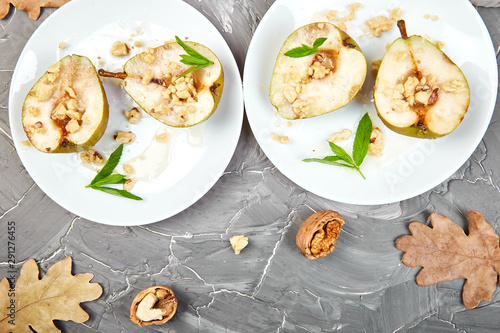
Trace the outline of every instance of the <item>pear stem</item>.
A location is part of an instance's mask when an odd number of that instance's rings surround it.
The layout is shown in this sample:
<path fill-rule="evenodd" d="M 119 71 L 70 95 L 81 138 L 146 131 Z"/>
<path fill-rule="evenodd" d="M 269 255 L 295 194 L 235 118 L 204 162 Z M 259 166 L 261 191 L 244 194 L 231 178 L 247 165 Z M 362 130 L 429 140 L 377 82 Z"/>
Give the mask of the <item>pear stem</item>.
<path fill-rule="evenodd" d="M 115 73 L 106 71 L 102 69 L 99 69 L 98 72 L 99 76 L 116 78 L 121 79 L 125 79 L 127 76 L 128 75 L 124 72 Z"/>
<path fill-rule="evenodd" d="M 403 20 L 398 20 L 397 23 L 397 25 L 400 31 L 402 38 L 406 40 L 408 37 L 406 29 L 405 21 Z"/>

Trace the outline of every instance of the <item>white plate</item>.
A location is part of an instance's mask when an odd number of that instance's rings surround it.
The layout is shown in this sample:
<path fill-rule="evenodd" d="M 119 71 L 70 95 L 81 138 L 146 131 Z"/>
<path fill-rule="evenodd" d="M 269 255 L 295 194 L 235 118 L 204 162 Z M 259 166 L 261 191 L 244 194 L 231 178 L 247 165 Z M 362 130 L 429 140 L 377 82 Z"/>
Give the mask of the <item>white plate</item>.
<path fill-rule="evenodd" d="M 31 37 L 20 56 L 12 78 L 9 100 L 9 116 L 12 133 L 17 152 L 30 175 L 42 190 L 62 207 L 89 220 L 112 225 L 139 225 L 163 220 L 186 209 L 204 195 L 217 181 L 227 166 L 235 150 L 241 130 L 243 115 L 243 101 L 240 75 L 232 53 L 219 32 L 202 14 L 181 0 L 72 0 L 44 21 Z M 131 192 L 143 198 L 143 201 L 134 201 L 84 188 L 97 173 L 81 164 L 77 154 L 44 154 L 22 143 L 27 140 L 22 128 L 21 111 L 23 100 L 31 87 L 50 65 L 65 55 L 74 53 L 87 56 L 96 67 L 112 71 L 121 71 L 126 60 L 148 47 L 159 46 L 176 35 L 202 43 L 211 49 L 218 57 L 223 67 L 225 78 L 223 93 L 218 109 L 207 121 L 187 129 L 169 128 L 154 120 L 141 110 L 142 117 L 138 124 L 131 126 L 123 115 L 123 111 L 132 108 L 133 102 L 113 80 L 106 80 L 104 84 L 110 107 L 110 119 L 105 135 L 94 148 L 108 156 L 118 145 L 111 139 L 117 129 L 134 132 L 137 137 L 135 142 L 125 147 L 121 160 L 122 164 L 144 155 L 146 149 L 155 149 L 155 154 L 146 155 L 152 157 L 150 166 L 154 165 L 158 170 L 141 176 L 143 180 L 137 182 Z M 126 41 L 131 47 L 136 40 L 144 45 L 132 49 L 130 55 L 124 58 L 113 57 L 110 53 L 111 46 L 117 40 Z M 154 139 L 156 134 L 167 131 L 169 138 L 166 144 L 157 144 Z M 65 40 L 67 47 L 61 50 L 57 45 Z"/>
<path fill-rule="evenodd" d="M 314 118 L 289 122 L 275 115 L 275 108 L 270 104 L 268 95 L 271 77 L 277 55 L 286 38 L 296 29 L 321 17 L 329 10 L 336 9 L 339 17 L 346 16 L 346 7 L 354 1 L 317 0 L 305 2 L 301 0 L 277 0 L 263 18 L 255 33 L 248 50 L 244 72 L 244 94 L 247 116 L 253 132 L 265 154 L 284 175 L 303 188 L 325 198 L 345 203 L 371 205 L 395 202 L 416 196 L 431 189 L 445 180 L 466 162 L 481 140 L 489 124 L 495 105 L 498 81 L 496 57 L 488 31 L 474 7 L 466 0 L 451 0 L 393 1 L 373 0 L 361 1 L 363 5 L 355 14 L 355 18 L 347 27 L 347 32 L 358 42 L 366 57 L 370 69 L 372 60 L 383 58 L 386 44 L 400 36 L 397 27 L 385 33 L 379 38 L 369 38 L 363 30 L 365 21 L 379 15 L 388 16 L 389 9 L 402 8 L 408 34 L 427 36 L 434 42 L 438 40 L 445 43 L 444 51 L 465 73 L 471 88 L 471 104 L 469 110 L 460 126 L 448 136 L 435 140 L 426 140 L 411 138 L 396 134 L 384 126 L 376 114 L 374 105 L 370 100 L 373 92 L 374 78 L 369 72 L 361 95 L 342 109 Z M 326 141 L 330 135 L 345 128 L 354 130 L 361 116 L 368 111 L 373 123 L 383 130 L 385 146 L 382 158 L 367 156 L 361 168 L 367 179 L 363 180 L 361 176 L 352 170 L 323 164 L 301 162 L 305 158 L 314 157 L 321 158 L 332 154 Z M 283 145 L 271 139 L 271 133 L 289 137 L 290 143 Z M 341 144 L 348 152 L 352 149 L 352 138 Z"/>

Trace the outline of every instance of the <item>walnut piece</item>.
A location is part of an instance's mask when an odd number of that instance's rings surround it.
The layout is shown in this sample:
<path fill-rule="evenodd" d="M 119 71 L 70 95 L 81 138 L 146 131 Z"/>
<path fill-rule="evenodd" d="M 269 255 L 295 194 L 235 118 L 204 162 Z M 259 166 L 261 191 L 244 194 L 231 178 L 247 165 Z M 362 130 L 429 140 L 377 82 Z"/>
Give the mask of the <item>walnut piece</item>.
<path fill-rule="evenodd" d="M 296 244 L 301 253 L 308 259 L 315 259 L 324 257 L 335 249 L 334 243 L 335 244 L 340 234 L 341 228 L 344 223 L 343 217 L 335 211 L 328 210 L 318 212 L 310 216 L 301 226 L 296 236 Z"/>
<path fill-rule="evenodd" d="M 246 236 L 242 235 L 235 235 L 230 238 L 230 242 L 235 252 L 235 254 L 239 254 L 243 248 L 245 248 L 248 244 L 248 239 Z"/>
<path fill-rule="evenodd" d="M 120 41 L 116 41 L 112 46 L 111 50 L 111 54 L 114 56 L 127 56 L 130 50 L 129 46 L 125 43 Z"/>
<path fill-rule="evenodd" d="M 149 325 L 154 324 L 159 325 L 163 324 L 172 318 L 176 311 L 177 307 L 177 300 L 172 289 L 166 286 L 158 285 L 145 289 L 137 294 L 132 303 L 130 311 L 130 318 L 132 322 L 139 326 Z"/>
<path fill-rule="evenodd" d="M 88 164 L 92 163 L 99 164 L 103 164 L 104 160 L 100 154 L 96 151 L 92 149 L 89 149 L 79 154 L 82 161 L 82 162 Z"/>
<path fill-rule="evenodd" d="M 340 132 L 333 133 L 327 141 L 333 143 L 338 143 L 348 139 L 352 134 L 352 131 L 348 129 L 345 129 Z"/>
<path fill-rule="evenodd" d="M 372 131 L 368 150 L 368 154 L 372 156 L 378 157 L 382 156 L 382 152 L 384 147 L 383 137 L 383 133 L 378 127 L 374 127 Z"/>
<path fill-rule="evenodd" d="M 282 144 L 288 144 L 289 142 L 289 137 L 287 136 L 281 136 L 273 132 L 272 134 L 271 132 L 271 138 L 276 141 Z"/>
<path fill-rule="evenodd" d="M 128 144 L 133 142 L 135 139 L 135 133 L 134 135 L 131 131 L 127 132 L 121 131 L 117 131 L 117 132 L 114 136 L 114 140 L 120 143 Z"/>
<path fill-rule="evenodd" d="M 130 110 L 128 110 L 124 111 L 124 114 L 128 120 L 131 124 L 137 124 L 138 120 L 139 120 L 141 115 L 139 110 L 135 107 L 134 107 Z"/>

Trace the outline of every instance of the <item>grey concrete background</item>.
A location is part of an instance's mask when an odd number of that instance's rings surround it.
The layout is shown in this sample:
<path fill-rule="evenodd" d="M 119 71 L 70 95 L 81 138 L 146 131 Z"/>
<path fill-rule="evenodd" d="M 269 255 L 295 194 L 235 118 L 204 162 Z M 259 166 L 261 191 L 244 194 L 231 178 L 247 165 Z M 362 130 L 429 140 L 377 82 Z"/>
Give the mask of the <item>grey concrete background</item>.
<path fill-rule="evenodd" d="M 500 234 L 500 149 L 500 110 L 497 106 L 486 135 L 470 159 L 444 183 L 417 197 L 393 204 L 377 206 L 355 206 L 325 200 L 298 187 L 279 172 L 261 151 L 246 121 L 235 153 L 224 174 L 206 195 L 188 209 L 166 220 L 145 226 L 115 227 L 90 222 L 63 209 L 40 190 L 23 167 L 15 151 L 8 123 L 8 100 L 9 84 L 18 56 L 32 33 L 56 9 L 43 9 L 41 17 L 33 23 L 24 12 L 12 8 L 8 16 L 0 21 L 0 275 L 5 277 L 7 268 L 7 222 L 16 222 L 16 258 L 20 265 L 29 258 L 35 258 L 42 271 L 66 256 L 73 257 L 73 273 L 91 272 L 104 291 L 100 299 L 81 305 L 90 315 L 90 320 L 82 324 L 58 321 L 57 326 L 65 332 L 403 332 L 498 332 L 500 325 L 500 288 L 496 290 L 490 303 L 483 302 L 475 310 L 466 310 L 461 301 L 462 279 L 423 288 L 416 285 L 415 276 L 419 269 L 410 269 L 401 263 L 402 253 L 394 247 L 394 239 L 408 232 L 408 222 L 426 220 L 431 212 L 436 211 L 465 226 L 465 212 L 478 209 Z M 273 0 L 186 0 L 214 24 L 228 42 L 242 72 L 248 45 L 260 20 L 272 4 Z M 321 260 L 310 261 L 301 256 L 295 245 L 295 235 L 301 223 L 314 212 L 328 209 L 337 210 L 347 219 L 334 253 Z M 141 290 L 156 284 L 166 284 L 175 291 L 179 304 L 176 316 L 165 325 L 139 329 L 129 319 L 129 307 L 134 296 Z M 500 48 L 500 8 L 477 8 L 491 34 L 496 50 Z M 235 234 L 246 234 L 251 242 L 239 256 L 234 255 L 228 239 Z"/>

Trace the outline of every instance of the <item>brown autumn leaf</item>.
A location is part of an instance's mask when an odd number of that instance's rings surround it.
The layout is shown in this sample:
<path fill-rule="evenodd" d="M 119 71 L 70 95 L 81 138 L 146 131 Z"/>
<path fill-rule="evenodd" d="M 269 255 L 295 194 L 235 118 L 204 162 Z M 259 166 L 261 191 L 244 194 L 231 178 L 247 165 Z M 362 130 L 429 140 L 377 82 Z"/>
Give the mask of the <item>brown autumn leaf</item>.
<path fill-rule="evenodd" d="M 441 282 L 462 278 L 466 279 L 463 289 L 462 297 L 464 305 L 469 309 L 475 308 L 481 300 L 490 301 L 492 294 L 496 288 L 500 271 L 500 261 L 499 238 L 491 225 L 487 223 L 482 215 L 476 211 L 469 211 L 467 216 L 470 234 L 466 235 L 463 229 L 448 218 L 433 212 L 430 217 L 432 228 L 418 222 L 413 222 L 408 226 L 413 236 L 407 235 L 399 237 L 396 241 L 396 247 L 404 252 L 403 263 L 410 267 L 423 266 L 422 270 L 417 274 L 416 281 L 419 286 L 427 286 Z"/>
<path fill-rule="evenodd" d="M 39 333 L 61 332 L 54 324 L 52 320 L 71 320 L 78 323 L 82 323 L 89 319 L 89 315 L 80 307 L 79 303 L 97 299 L 102 293 L 102 287 L 97 283 L 89 283 L 94 274 L 88 273 L 71 275 L 72 261 L 71 257 L 66 257 L 49 268 L 43 278 L 39 280 L 39 270 L 35 260 L 29 258 L 23 266 L 17 279 L 14 289 L 10 288 L 9 281 L 5 277 L 0 283 L 0 332 L 31 332 L 30 326 Z M 13 316 L 10 310 L 11 298 L 15 303 L 15 312 Z M 10 321 L 14 320 L 15 326 Z"/>
<path fill-rule="evenodd" d="M 4 18 L 8 14 L 10 10 L 10 4 L 12 4 L 19 10 L 26 11 L 30 19 L 34 21 L 38 19 L 42 7 L 60 7 L 71 0 L 0 0 L 0 19 Z"/>

